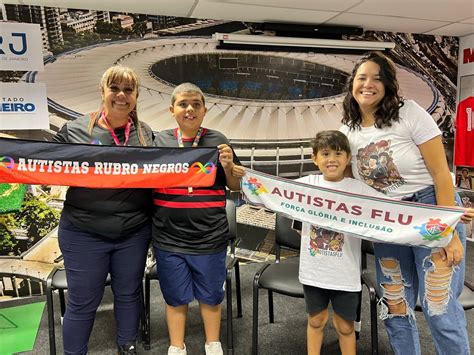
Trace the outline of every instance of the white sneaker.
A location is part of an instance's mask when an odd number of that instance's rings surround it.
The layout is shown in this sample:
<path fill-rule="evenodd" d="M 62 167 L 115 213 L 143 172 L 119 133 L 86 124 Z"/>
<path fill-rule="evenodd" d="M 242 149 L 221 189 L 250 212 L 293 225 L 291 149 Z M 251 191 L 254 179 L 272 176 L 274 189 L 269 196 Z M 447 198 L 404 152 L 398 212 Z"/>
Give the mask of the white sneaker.
<path fill-rule="evenodd" d="M 178 347 L 170 345 L 168 349 L 168 355 L 187 355 L 187 352 L 185 344 L 183 349 L 182 349 Z"/>
<path fill-rule="evenodd" d="M 222 348 L 221 343 L 217 341 L 218 342 L 214 342 L 206 343 L 205 346 L 205 351 L 206 355 L 223 355 L 223 351 Z"/>

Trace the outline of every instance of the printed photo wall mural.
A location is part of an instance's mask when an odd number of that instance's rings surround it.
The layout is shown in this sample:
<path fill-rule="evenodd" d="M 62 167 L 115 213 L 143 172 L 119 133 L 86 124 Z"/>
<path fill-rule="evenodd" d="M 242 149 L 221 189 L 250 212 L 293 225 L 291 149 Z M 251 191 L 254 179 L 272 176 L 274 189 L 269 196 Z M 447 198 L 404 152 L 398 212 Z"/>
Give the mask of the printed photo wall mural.
<path fill-rule="evenodd" d="M 242 23 L 101 11 L 5 4 L 2 20 L 39 24 L 42 36 L 44 71 L 0 71 L 3 83 L 40 83 L 46 85 L 48 107 L 49 129 L 2 130 L 0 136 L 34 140 L 50 140 L 65 122 L 98 110 L 100 104 L 99 79 L 105 69 L 117 63 L 136 69 L 141 81 L 137 115 L 157 132 L 176 126 L 169 112 L 170 96 L 174 86 L 185 81 L 198 84 L 206 95 L 207 114 L 203 126 L 217 129 L 228 137 L 243 164 L 256 170 L 288 178 L 296 178 L 314 171 L 308 142 L 319 130 L 340 128 L 345 83 L 359 54 L 345 53 L 242 51 L 217 49 L 218 42 L 211 36 L 215 32 L 232 32 L 249 33 L 249 29 Z M 341 39 L 395 42 L 395 48 L 386 54 L 396 62 L 403 97 L 415 100 L 431 114 L 443 132 L 443 141 L 451 164 L 453 133 L 452 121 L 455 115 L 458 41 L 456 37 L 446 37 L 406 33 L 366 32 L 361 36 Z M 16 263 L 22 260 L 34 249 L 39 258 L 52 264 L 60 259 L 60 250 L 51 251 L 44 239 L 57 237 L 55 232 L 67 187 L 2 184 L 0 190 L 0 275 L 7 277 L 20 268 Z M 9 164 L 8 157 L 0 156 L 0 170 Z M 48 257 L 41 254 L 42 242 Z M 6 117 L 0 113 L 0 122 Z"/>

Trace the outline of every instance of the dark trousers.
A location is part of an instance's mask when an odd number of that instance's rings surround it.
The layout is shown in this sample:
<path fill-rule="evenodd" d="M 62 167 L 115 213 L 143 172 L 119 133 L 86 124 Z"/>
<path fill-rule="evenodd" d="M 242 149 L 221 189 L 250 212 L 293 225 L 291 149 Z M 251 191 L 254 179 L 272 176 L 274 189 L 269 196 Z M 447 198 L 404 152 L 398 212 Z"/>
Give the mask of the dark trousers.
<path fill-rule="evenodd" d="M 68 288 L 68 294 L 66 311 L 63 322 L 63 341 L 65 354 L 86 354 L 88 342 L 95 318 L 96 311 L 102 299 L 106 281 L 107 274 L 111 274 L 111 285 L 114 296 L 114 309 L 117 331 L 117 345 L 123 345 L 130 341 L 134 341 L 137 336 L 142 305 L 142 282 L 147 252 L 151 236 L 151 226 L 148 224 L 126 237 L 118 239 L 108 239 L 77 228 L 66 218 L 62 216 L 60 221 L 58 234 L 59 238 L 59 245 L 64 258 Z"/>

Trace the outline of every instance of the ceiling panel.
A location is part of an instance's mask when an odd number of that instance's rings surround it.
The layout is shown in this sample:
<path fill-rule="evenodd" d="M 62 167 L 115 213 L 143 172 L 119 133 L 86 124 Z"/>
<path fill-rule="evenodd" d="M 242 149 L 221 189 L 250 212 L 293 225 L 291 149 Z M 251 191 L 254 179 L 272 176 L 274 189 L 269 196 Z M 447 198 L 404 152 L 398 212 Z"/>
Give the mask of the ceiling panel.
<path fill-rule="evenodd" d="M 470 17 L 470 18 L 465 19 L 461 21 L 458 21 L 462 23 L 467 23 L 474 24 L 474 17 Z"/>
<path fill-rule="evenodd" d="M 5 0 L 10 4 L 37 5 L 56 7 L 79 8 L 150 14 L 157 15 L 258 22 L 274 22 L 320 24 L 334 24 L 348 26 L 359 26 L 365 29 L 385 31 L 441 34 L 448 35 L 463 35 L 474 33 L 474 28 L 470 29 L 465 24 L 474 24 L 474 0 L 309 0 L 154 0 L 100 0 Z"/>
<path fill-rule="evenodd" d="M 380 16 L 346 13 L 343 13 L 327 22 L 327 24 L 332 24 L 336 25 L 349 24 L 363 27 L 366 30 L 376 30 L 393 32 L 424 33 L 433 29 L 448 25 L 450 23 L 448 22 L 421 20 L 416 20 L 398 17 Z"/>
<path fill-rule="evenodd" d="M 351 9 L 351 13 L 375 14 L 380 15 L 397 16 L 415 19 L 424 19 L 446 21 L 450 22 L 458 21 L 473 15 L 474 11 L 474 4 L 473 0 L 417 0 L 419 1 L 409 0 L 384 1 L 376 0 L 364 0 L 359 5 L 355 6 Z"/>
<path fill-rule="evenodd" d="M 281 7 L 270 7 L 262 5 L 244 5 L 211 1 L 200 1 L 195 8 L 191 16 L 197 18 L 206 18 L 230 20 L 240 20 L 258 22 L 268 22 L 275 21 L 301 23 L 309 23 L 318 24 L 325 21 L 338 14 L 338 12 L 330 11 L 324 11 L 306 10 Z"/>
<path fill-rule="evenodd" d="M 245 6 L 252 5 L 263 6 L 267 8 L 284 8 L 291 11 L 296 9 L 326 11 L 344 11 L 359 3 L 362 0 L 320 0 L 316 1 L 308 0 L 241 0 L 237 1 L 229 0 L 199 0 L 200 5 L 206 3 L 214 3 L 215 6 L 226 5 L 231 5 Z M 287 14 L 291 16 L 293 14 Z"/>
<path fill-rule="evenodd" d="M 462 36 L 472 34 L 474 33 L 474 24 L 454 23 L 443 27 L 429 31 L 429 34 L 437 35 L 454 36 Z"/>

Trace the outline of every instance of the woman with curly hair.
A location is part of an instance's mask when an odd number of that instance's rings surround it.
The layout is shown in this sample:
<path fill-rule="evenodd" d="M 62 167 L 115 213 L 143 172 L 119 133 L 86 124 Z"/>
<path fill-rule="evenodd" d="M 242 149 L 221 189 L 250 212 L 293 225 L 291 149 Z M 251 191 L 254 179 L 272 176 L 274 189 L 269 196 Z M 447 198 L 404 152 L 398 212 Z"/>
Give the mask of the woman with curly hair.
<path fill-rule="evenodd" d="M 394 63 L 380 52 L 369 52 L 357 62 L 348 81 L 347 93 L 344 100 L 343 126 L 340 130 L 348 136 L 352 153 L 352 173 L 356 177 L 392 198 L 409 201 L 447 206 L 461 205 L 454 189 L 441 139 L 441 132 L 431 116 L 414 101 L 401 99 Z M 459 223 L 450 243 L 442 248 L 436 249 L 380 243 L 374 243 L 376 261 L 377 281 L 383 294 L 381 317 L 385 322 L 390 342 L 395 354 L 421 354 L 418 332 L 414 312 L 416 301 L 419 296 L 438 354 L 468 354 L 470 350 L 464 311 L 457 299 L 462 291 L 465 271 L 464 256 L 466 239 L 465 226 Z M 382 170 L 375 165 L 369 169 L 377 172 L 377 185 L 371 172 L 359 171 L 361 164 L 357 162 L 364 156 L 371 145 L 384 141 L 384 148 L 375 154 L 389 154 L 392 163 Z M 467 209 L 461 221 L 468 223 L 474 215 L 474 209 Z"/>

